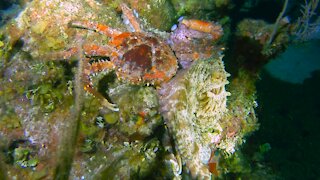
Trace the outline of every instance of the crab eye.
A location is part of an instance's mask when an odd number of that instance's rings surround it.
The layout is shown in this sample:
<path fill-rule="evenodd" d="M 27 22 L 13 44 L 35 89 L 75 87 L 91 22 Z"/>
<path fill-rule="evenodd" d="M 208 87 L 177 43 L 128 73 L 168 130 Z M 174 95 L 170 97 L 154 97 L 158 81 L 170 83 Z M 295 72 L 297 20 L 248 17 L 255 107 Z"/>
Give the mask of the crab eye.
<path fill-rule="evenodd" d="M 182 17 L 179 17 L 178 22 L 181 22 L 184 18 L 184 16 L 180 16 Z"/>
<path fill-rule="evenodd" d="M 177 24 L 175 24 L 171 27 L 171 31 L 173 31 L 177 29 Z"/>

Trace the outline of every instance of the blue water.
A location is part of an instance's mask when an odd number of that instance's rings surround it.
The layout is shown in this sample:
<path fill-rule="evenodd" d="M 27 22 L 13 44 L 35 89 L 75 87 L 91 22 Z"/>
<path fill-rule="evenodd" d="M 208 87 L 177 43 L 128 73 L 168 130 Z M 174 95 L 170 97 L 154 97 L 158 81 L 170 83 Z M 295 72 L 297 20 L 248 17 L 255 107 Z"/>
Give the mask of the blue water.
<path fill-rule="evenodd" d="M 312 73 L 315 71 L 320 70 L 320 59 L 319 55 L 320 49 L 320 41 L 315 40 L 313 41 L 298 44 L 294 44 L 288 47 L 286 51 L 275 59 L 269 62 L 264 68 L 274 77 L 284 81 L 296 84 L 302 84 L 306 79 L 311 77 Z"/>

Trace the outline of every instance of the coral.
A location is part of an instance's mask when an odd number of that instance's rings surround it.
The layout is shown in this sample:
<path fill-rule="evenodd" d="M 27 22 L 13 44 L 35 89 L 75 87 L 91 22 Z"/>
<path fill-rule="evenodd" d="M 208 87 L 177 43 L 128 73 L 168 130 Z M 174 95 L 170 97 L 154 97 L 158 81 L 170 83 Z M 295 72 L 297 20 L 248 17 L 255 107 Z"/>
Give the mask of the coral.
<path fill-rule="evenodd" d="M 278 55 L 285 50 L 288 45 L 289 41 L 290 24 L 284 19 L 281 20 L 279 26 L 278 31 L 273 40 L 271 44 L 268 44 L 271 35 L 273 30 L 273 25 L 261 20 L 245 19 L 238 23 L 237 28 L 234 39 L 232 39 L 229 56 L 225 58 L 228 63 L 230 62 L 230 73 L 234 75 L 238 73 L 239 69 L 245 68 L 248 73 L 253 73 L 257 74 L 264 65 L 272 58 Z"/>
<path fill-rule="evenodd" d="M 267 57 L 272 57 L 279 53 L 283 51 L 287 45 L 289 41 L 289 33 L 288 35 L 289 29 L 288 22 L 284 19 L 279 20 L 278 24 L 277 33 L 274 35 L 272 34 L 274 30 L 274 25 L 272 24 L 267 24 L 265 21 L 261 20 L 245 19 L 238 24 L 237 31 L 236 35 L 240 38 L 249 38 L 250 40 L 258 42 L 262 47 L 261 54 Z M 270 39 L 272 39 L 271 43 Z"/>
<path fill-rule="evenodd" d="M 304 5 L 301 6 L 301 17 L 299 17 L 294 28 L 294 34 L 299 41 L 304 41 L 309 40 L 315 37 L 316 37 L 317 32 L 319 35 L 320 18 L 319 13 L 316 12 L 318 7 L 319 1 L 320 0 L 310 0 L 308 1 L 306 0 Z"/>
<path fill-rule="evenodd" d="M 225 72 L 223 63 L 220 57 L 206 60 L 196 61 L 196 63 L 190 67 L 189 71 L 180 72 L 176 77 L 167 84 L 163 85 L 159 92 L 161 96 L 160 97 L 161 110 L 164 115 L 167 124 L 174 138 L 176 148 L 182 159 L 182 162 L 186 164 L 193 177 L 209 178 L 211 175 L 207 166 L 212 150 L 212 144 L 213 130 L 218 131 L 222 129 L 219 121 L 223 114 L 227 112 L 226 103 L 226 99 L 230 94 L 225 89 L 225 85 L 228 84 L 227 78 L 229 74 Z"/>

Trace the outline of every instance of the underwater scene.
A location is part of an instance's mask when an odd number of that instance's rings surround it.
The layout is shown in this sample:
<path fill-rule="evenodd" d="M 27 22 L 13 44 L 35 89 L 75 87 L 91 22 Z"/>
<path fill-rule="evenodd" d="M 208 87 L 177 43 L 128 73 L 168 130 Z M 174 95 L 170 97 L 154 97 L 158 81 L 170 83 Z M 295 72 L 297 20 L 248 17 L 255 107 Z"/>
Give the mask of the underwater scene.
<path fill-rule="evenodd" d="M 320 9 L 319 0 L 0 0 L 0 180 L 23 179 L 70 179 L 75 180 L 98 179 L 249 179 L 255 180 L 312 179 L 320 179 L 320 56 Z"/>

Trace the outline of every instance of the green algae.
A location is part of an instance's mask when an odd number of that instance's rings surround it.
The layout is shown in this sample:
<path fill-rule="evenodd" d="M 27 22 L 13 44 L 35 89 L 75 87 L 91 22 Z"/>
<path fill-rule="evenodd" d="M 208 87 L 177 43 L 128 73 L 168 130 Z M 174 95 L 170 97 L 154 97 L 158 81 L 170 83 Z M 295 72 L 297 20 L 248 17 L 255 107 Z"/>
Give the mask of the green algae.
<path fill-rule="evenodd" d="M 21 121 L 20 119 L 14 111 L 13 109 L 9 110 L 7 109 L 4 113 L 0 113 L 0 130 L 7 129 L 12 129 L 21 128 Z"/>
<path fill-rule="evenodd" d="M 5 46 L 4 42 L 0 40 L 0 58 L 1 60 L 4 54 L 4 46 Z M 1 37 L 0 35 L 0 39 L 3 39 Z"/>
<path fill-rule="evenodd" d="M 18 28 L 17 28 L 15 23 L 14 22 L 10 22 L 8 25 L 0 28 L 0 67 L 3 67 L 0 69 L 0 73 L 3 69 L 1 69 L 7 67 L 13 54 L 17 51 L 19 47 L 19 38 L 20 38 L 23 32 Z M 17 46 L 18 46 L 18 47 L 14 47 Z"/>
<path fill-rule="evenodd" d="M 3 30 L 0 30 L 0 67 L 4 67 L 7 62 L 8 56 L 9 56 L 9 52 L 11 48 L 9 48 L 7 43 L 6 43 Z"/>
<path fill-rule="evenodd" d="M 207 20 L 213 20 L 210 18 L 214 17 L 215 19 L 219 19 L 225 15 L 228 10 L 232 8 L 233 5 L 231 0 L 204 0 L 200 1 L 196 0 L 189 0 L 183 1 L 177 0 L 173 0 L 171 1 L 177 13 L 177 16 L 186 16 L 191 18 Z"/>
<path fill-rule="evenodd" d="M 230 2 L 230 0 L 215 0 L 214 3 L 216 7 L 220 8 L 225 6 L 229 6 L 228 5 Z"/>
<path fill-rule="evenodd" d="M 243 137 L 247 136 L 256 131 L 259 127 L 255 113 L 254 109 L 257 107 L 256 97 L 255 78 L 245 71 L 243 70 L 239 72 L 238 77 L 234 78 L 230 84 L 228 88 L 229 92 L 234 95 L 229 98 L 228 103 L 229 112 L 226 119 L 231 118 L 229 119 L 239 118 L 233 123 L 237 122 L 240 127 L 241 132 L 240 136 Z"/>
<path fill-rule="evenodd" d="M 152 28 L 154 28 L 158 29 L 162 31 L 166 31 L 170 30 L 170 29 L 174 23 L 176 16 L 175 11 L 170 1 L 166 0 L 147 0 L 133 1 L 134 0 L 130 1 L 130 6 L 131 4 L 132 8 L 136 9 L 139 14 L 142 18 L 146 19 Z"/>
<path fill-rule="evenodd" d="M 113 112 L 111 113 L 105 114 L 104 117 L 105 121 L 109 124 L 114 124 L 119 121 L 119 113 Z"/>
<path fill-rule="evenodd" d="M 109 165 L 104 168 L 100 173 L 94 177 L 98 179 L 113 178 L 122 178 L 127 179 L 132 178 L 136 179 L 145 178 L 152 175 L 154 167 L 157 167 L 157 155 L 159 152 L 159 148 L 160 144 L 159 140 L 155 139 L 150 139 L 144 146 L 144 143 L 137 141 L 132 143 L 128 143 L 121 149 L 124 149 L 120 156 L 119 156 Z"/>
<path fill-rule="evenodd" d="M 138 19 L 142 20 L 141 24 L 144 26 L 145 30 L 150 29 L 156 29 L 164 31 L 169 31 L 174 22 L 177 17 L 174 9 L 170 1 L 168 0 L 138 0 L 140 1 L 132 0 L 127 0 L 127 2 L 130 8 L 135 10 L 134 11 L 138 17 Z M 119 9 L 119 5 L 124 2 L 121 0 L 117 0 L 115 1 L 103 0 L 104 6 L 111 7 L 115 9 Z M 161 11 L 158 10 L 161 9 Z"/>
<path fill-rule="evenodd" d="M 31 156 L 31 152 L 32 150 L 28 148 L 22 147 L 17 147 L 19 148 L 15 148 L 12 154 L 13 155 L 14 163 L 22 167 L 22 168 L 31 167 L 35 167 L 37 165 L 39 160 Z"/>
<path fill-rule="evenodd" d="M 220 161 L 220 166 L 222 170 L 224 168 L 228 169 L 228 173 L 235 173 L 233 174 L 239 173 L 239 174 L 241 173 L 246 174 L 244 173 L 249 173 L 251 172 L 251 168 L 249 163 L 243 155 L 241 151 L 238 151 L 236 152 L 230 156 Z"/>
<path fill-rule="evenodd" d="M 34 102 L 34 105 L 40 105 L 41 109 L 43 109 L 44 112 L 52 112 L 60 103 L 63 99 L 65 88 L 62 89 L 64 90 L 52 88 L 54 87 L 53 86 L 52 83 L 45 83 L 41 84 L 35 88 L 27 91 L 26 96 L 29 99 Z"/>
<path fill-rule="evenodd" d="M 90 139 L 85 139 L 85 140 L 81 147 L 80 146 L 80 151 L 83 153 L 91 153 L 95 152 L 96 148 L 96 142 Z"/>
<path fill-rule="evenodd" d="M 62 101 L 73 94 L 70 92 L 70 88 L 72 88 L 71 84 L 67 82 L 70 76 L 65 76 L 65 70 L 62 64 L 51 62 L 40 62 L 38 63 L 33 63 L 29 66 L 30 68 L 30 73 L 32 73 L 31 82 L 32 80 L 34 84 L 28 87 L 28 88 L 25 92 L 26 97 L 35 105 L 39 105 L 41 109 L 45 112 L 52 112 L 57 106 L 61 105 Z"/>
<path fill-rule="evenodd" d="M 80 124 L 80 132 L 84 134 L 86 136 L 91 137 L 95 137 L 96 135 L 101 129 L 93 124 L 93 123 L 85 119 L 83 120 L 85 121 L 81 121 Z"/>
<path fill-rule="evenodd" d="M 159 103 L 158 102 L 157 93 L 153 87 L 147 87 L 127 85 L 117 85 L 114 87 L 110 87 L 109 92 L 111 89 L 113 93 L 109 93 L 111 97 L 118 106 L 120 110 L 118 114 L 113 112 L 103 115 L 109 117 L 114 117 L 108 121 L 117 121 L 114 125 L 122 132 L 129 135 L 138 134 L 142 136 L 147 136 L 151 135 L 153 130 L 162 123 L 162 119 L 158 112 Z M 119 117 L 122 121 L 115 120 Z"/>

